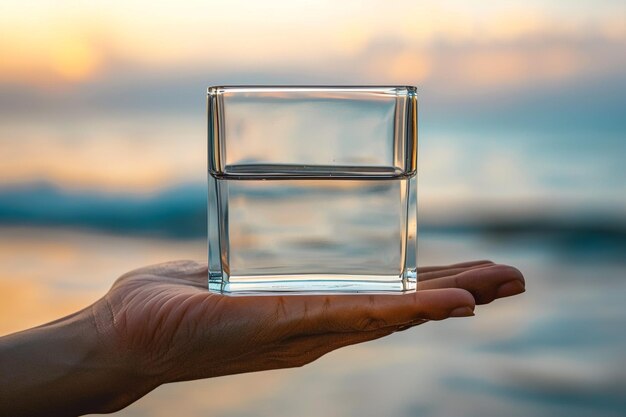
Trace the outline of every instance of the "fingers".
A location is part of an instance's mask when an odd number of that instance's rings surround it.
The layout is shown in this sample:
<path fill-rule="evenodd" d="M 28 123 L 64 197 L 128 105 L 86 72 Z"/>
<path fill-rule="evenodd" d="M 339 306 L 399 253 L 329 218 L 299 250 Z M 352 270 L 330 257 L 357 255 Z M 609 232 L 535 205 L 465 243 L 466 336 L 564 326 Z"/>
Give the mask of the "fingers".
<path fill-rule="evenodd" d="M 310 334 L 370 331 L 383 328 L 400 326 L 421 320 L 441 320 L 451 317 L 472 316 L 475 303 L 471 294 L 463 289 L 448 288 L 422 291 L 401 295 L 388 295 L 384 294 L 362 295 L 296 296 L 280 297 L 282 317 L 286 319 L 293 318 L 287 326 L 295 334 Z"/>
<path fill-rule="evenodd" d="M 489 260 L 477 260 L 475 261 L 471 261 L 449 265 L 443 266 L 436 266 L 422 267 L 418 268 L 418 273 L 422 274 L 425 273 L 438 271 L 445 270 L 460 268 L 468 268 L 476 266 L 486 265 L 493 264 L 493 262 Z"/>
<path fill-rule="evenodd" d="M 448 288 L 461 288 L 471 293 L 477 304 L 486 304 L 496 299 L 515 295 L 525 291 L 525 283 L 524 278 L 520 271 L 512 267 L 504 265 L 492 265 L 482 267 L 463 270 L 453 275 L 431 278 L 427 280 L 423 280 L 419 276 L 418 290 L 428 290 Z"/>
<path fill-rule="evenodd" d="M 441 277 L 449 276 L 457 274 L 465 271 L 484 268 L 489 267 L 495 265 L 489 261 L 489 263 L 475 264 L 476 265 L 458 267 L 454 266 L 451 266 L 445 269 L 441 269 L 436 271 L 427 272 L 423 272 L 418 273 L 418 281 L 425 281 Z"/>
<path fill-rule="evenodd" d="M 184 280 L 196 286 L 205 288 L 207 284 L 208 267 L 206 262 L 199 262 L 188 260 L 179 260 L 153 265 L 135 270 L 125 275 L 134 275 L 145 274 Z M 486 267 L 495 264 L 491 261 L 487 260 L 478 260 L 443 266 L 434 266 L 418 268 L 419 280 L 424 281 L 450 275 L 457 274 L 466 270 Z"/>
<path fill-rule="evenodd" d="M 190 260 L 180 260 L 161 263 L 145 267 L 132 271 L 126 275 L 135 275 L 144 274 L 153 275 L 183 279 L 191 283 L 199 285 L 206 286 L 208 267 L 206 262 L 198 262 Z M 485 260 L 478 260 L 442 266 L 436 266 L 422 267 L 418 268 L 418 272 L 422 281 L 443 276 L 455 274 L 465 270 L 484 267 L 494 265 L 493 261 Z"/>

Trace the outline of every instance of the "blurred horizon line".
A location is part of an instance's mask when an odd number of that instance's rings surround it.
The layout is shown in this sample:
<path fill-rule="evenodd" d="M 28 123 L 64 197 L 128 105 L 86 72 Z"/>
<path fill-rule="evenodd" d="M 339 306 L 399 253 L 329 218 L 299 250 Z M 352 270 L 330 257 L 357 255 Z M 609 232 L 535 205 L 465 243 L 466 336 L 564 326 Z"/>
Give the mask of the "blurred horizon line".
<path fill-rule="evenodd" d="M 89 190 L 69 190 L 45 181 L 0 186 L 0 227 L 32 226 L 87 230 L 117 234 L 170 239 L 193 239 L 206 237 L 207 192 L 205 183 L 190 182 L 178 184 L 153 193 L 108 192 Z M 436 207 L 420 208 L 420 232 L 435 233 L 479 233 L 498 238 L 529 236 L 557 236 L 570 242 L 587 239 L 608 241 L 612 245 L 626 248 L 626 216 L 618 209 L 608 213 L 605 206 L 564 213 L 562 207 L 552 211 L 544 206 L 528 207 L 524 210 L 513 210 L 514 201 L 510 205 L 481 210 L 443 211 Z"/>

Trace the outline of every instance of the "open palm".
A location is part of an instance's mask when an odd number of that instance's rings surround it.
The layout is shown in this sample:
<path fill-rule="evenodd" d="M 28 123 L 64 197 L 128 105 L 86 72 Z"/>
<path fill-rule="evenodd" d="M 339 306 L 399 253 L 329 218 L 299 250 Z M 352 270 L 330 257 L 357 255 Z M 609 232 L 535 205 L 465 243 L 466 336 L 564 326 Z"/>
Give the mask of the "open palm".
<path fill-rule="evenodd" d="M 402 295 L 388 294 L 360 295 L 292 295 L 226 296 L 207 292 L 207 265 L 189 261 L 176 261 L 143 268 L 126 274 L 118 279 L 106 296 L 93 305 L 94 316 L 104 340 L 114 344 L 117 352 L 125 352 L 139 371 L 161 383 L 304 365 L 337 348 L 378 338 L 432 320 L 473 315 L 474 304 L 487 304 L 497 298 L 514 295 L 524 291 L 524 278 L 515 268 L 486 261 L 478 261 L 448 266 L 419 268 L 418 291 Z"/>

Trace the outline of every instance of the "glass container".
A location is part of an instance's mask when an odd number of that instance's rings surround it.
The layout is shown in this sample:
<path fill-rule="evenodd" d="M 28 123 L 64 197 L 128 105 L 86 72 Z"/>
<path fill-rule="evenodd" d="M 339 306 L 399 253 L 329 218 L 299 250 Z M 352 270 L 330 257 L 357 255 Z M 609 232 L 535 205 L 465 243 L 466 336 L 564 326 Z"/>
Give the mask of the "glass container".
<path fill-rule="evenodd" d="M 208 229 L 209 289 L 221 293 L 351 293 L 406 292 L 416 289 L 417 184 L 416 179 L 417 145 L 417 99 L 415 86 L 220 86 L 208 88 Z"/>

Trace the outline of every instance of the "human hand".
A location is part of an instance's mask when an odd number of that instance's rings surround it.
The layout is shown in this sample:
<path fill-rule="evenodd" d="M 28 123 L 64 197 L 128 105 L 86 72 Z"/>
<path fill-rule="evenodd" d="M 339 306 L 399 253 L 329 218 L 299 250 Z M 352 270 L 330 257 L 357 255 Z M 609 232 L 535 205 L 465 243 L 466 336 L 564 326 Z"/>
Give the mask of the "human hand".
<path fill-rule="evenodd" d="M 161 264 L 132 271 L 118 279 L 106 296 L 93 305 L 92 311 L 103 340 L 109 341 L 111 351 L 118 352 L 137 373 L 159 385 L 163 383 L 272 369 L 302 366 L 337 348 L 379 338 L 428 321 L 473 315 L 474 305 L 488 303 L 498 298 L 514 295 L 524 291 L 524 280 L 520 272 L 514 268 L 485 261 L 478 261 L 442 267 L 428 267 L 419 269 L 418 291 L 402 295 L 386 294 L 364 295 L 285 295 L 225 296 L 207 291 L 207 266 L 190 261 L 180 261 Z"/>
<path fill-rule="evenodd" d="M 106 295 L 87 308 L 50 323 L 0 338 L 0 415 L 23 416 L 70 416 L 118 411 L 164 383 L 304 365 L 337 348 L 379 338 L 433 320 L 473 315 L 474 306 L 523 292 L 524 280 L 520 272 L 511 267 L 480 261 L 441 267 L 420 268 L 418 291 L 400 295 L 292 295 L 226 296 L 207 292 L 207 266 L 189 261 L 179 261 L 147 267 L 130 272 L 118 279 Z"/>

